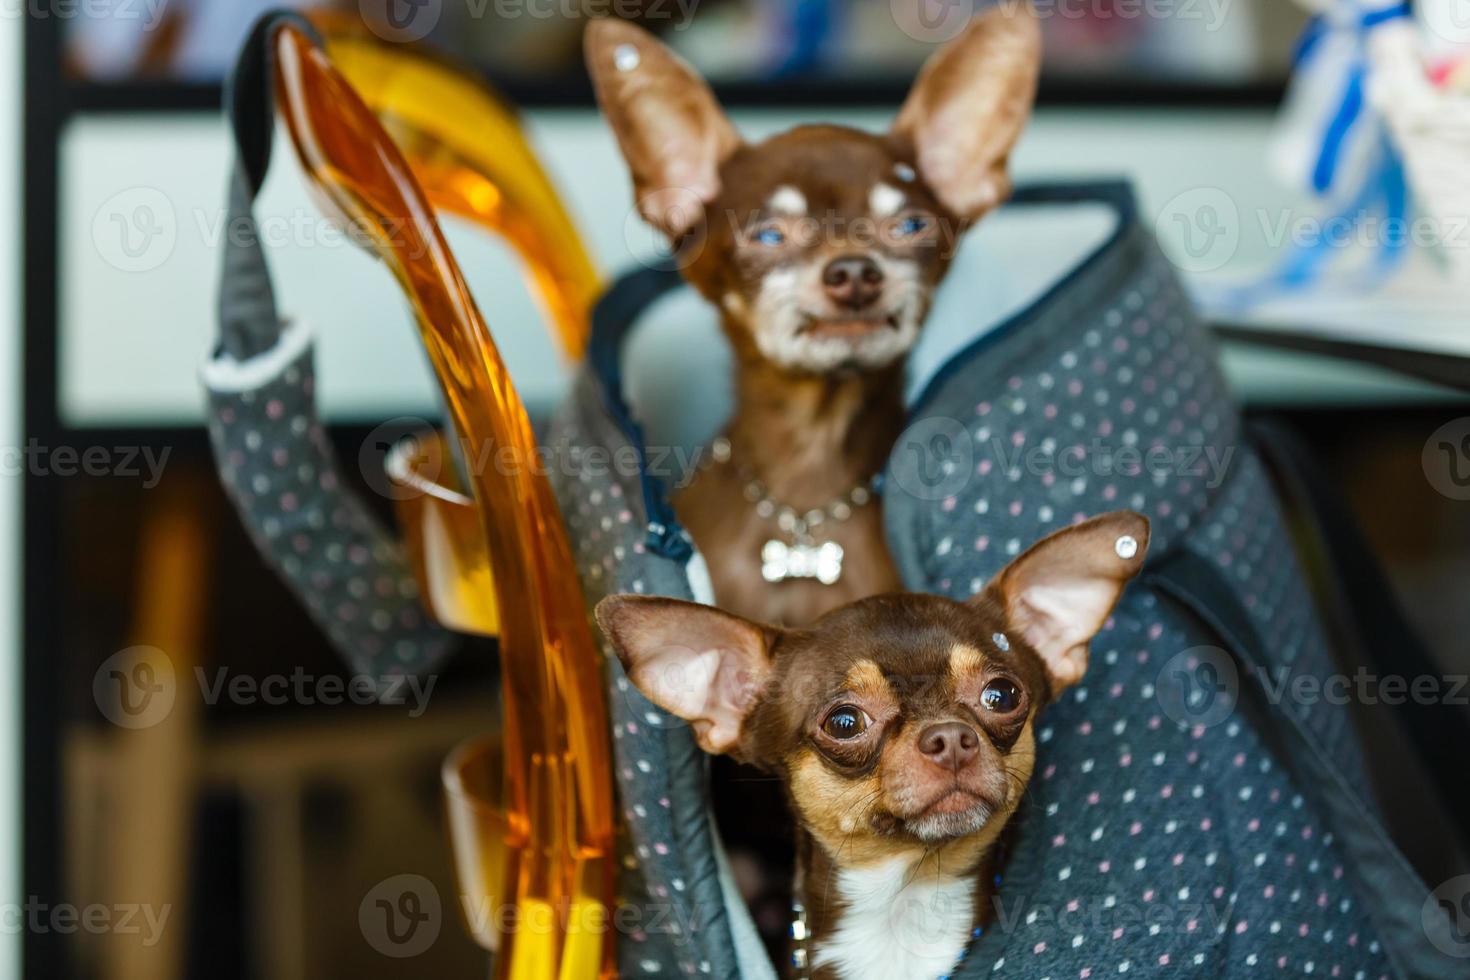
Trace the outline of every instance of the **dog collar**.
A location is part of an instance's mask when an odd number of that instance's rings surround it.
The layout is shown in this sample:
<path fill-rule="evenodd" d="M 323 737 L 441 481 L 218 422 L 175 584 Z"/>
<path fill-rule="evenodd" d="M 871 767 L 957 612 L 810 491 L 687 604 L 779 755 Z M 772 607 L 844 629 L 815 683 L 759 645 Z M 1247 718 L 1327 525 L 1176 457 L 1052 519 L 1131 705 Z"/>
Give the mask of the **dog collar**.
<path fill-rule="evenodd" d="M 771 496 L 767 487 L 749 468 L 736 463 L 736 474 L 743 482 L 742 495 L 759 518 L 775 523 L 782 535 L 764 541 L 760 552 L 762 575 L 766 582 L 777 583 L 793 579 L 813 579 L 825 585 L 836 584 L 843 571 L 843 549 L 835 542 L 817 540 L 817 530 L 825 525 L 845 522 L 857 510 L 871 503 L 877 491 L 879 474 L 857 483 L 825 505 L 803 511 L 778 501 Z M 731 463 L 733 446 L 726 436 L 720 436 L 713 440 L 702 468 Z"/>

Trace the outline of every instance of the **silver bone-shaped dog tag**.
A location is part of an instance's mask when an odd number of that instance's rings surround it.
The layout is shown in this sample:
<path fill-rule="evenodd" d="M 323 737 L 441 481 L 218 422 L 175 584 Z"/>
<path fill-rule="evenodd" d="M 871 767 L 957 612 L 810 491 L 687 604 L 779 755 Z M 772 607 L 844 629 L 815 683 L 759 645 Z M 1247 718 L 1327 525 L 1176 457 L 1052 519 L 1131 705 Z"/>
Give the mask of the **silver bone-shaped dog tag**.
<path fill-rule="evenodd" d="M 788 545 L 782 541 L 773 539 L 766 542 L 761 551 L 763 577 L 767 582 L 776 583 L 791 579 L 815 579 L 827 586 L 838 581 L 842 572 L 843 548 L 835 542 L 825 542 L 820 545 L 802 544 Z"/>

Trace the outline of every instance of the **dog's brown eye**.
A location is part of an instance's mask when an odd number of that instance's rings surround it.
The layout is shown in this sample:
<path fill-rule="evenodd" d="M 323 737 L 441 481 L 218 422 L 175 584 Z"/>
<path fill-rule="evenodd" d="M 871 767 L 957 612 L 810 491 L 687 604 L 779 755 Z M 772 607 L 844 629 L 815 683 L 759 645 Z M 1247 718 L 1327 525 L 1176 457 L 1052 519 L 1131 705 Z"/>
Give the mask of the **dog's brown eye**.
<path fill-rule="evenodd" d="M 989 682 L 982 691 L 980 701 L 987 710 L 999 713 L 1008 713 L 1015 710 L 1020 701 L 1020 691 L 1012 681 L 1005 679 L 996 679 Z"/>
<path fill-rule="evenodd" d="M 831 711 L 821 725 L 823 732 L 834 739 L 846 740 L 858 737 L 868 729 L 868 716 L 860 709 L 851 705 L 841 705 Z"/>

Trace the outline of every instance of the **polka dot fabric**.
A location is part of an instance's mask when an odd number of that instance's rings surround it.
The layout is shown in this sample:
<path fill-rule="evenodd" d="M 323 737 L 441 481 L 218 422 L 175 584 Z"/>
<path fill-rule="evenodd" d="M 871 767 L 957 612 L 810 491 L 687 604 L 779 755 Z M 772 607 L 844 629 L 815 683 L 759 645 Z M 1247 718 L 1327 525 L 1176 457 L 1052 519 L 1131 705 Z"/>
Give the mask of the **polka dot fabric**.
<path fill-rule="evenodd" d="M 1192 717 L 1162 695 L 1171 671 L 1197 668 L 1199 648 L 1219 643 L 1191 615 L 1148 589 L 1146 577 L 1131 587 L 1097 638 L 1085 680 L 1040 715 L 1038 766 L 999 894 L 996 917 L 955 975 L 964 977 L 1085 978 L 1121 975 L 1225 977 L 1263 975 L 1380 978 L 1391 973 L 1337 840 L 1299 786 L 1279 748 L 1279 722 L 1246 692 L 1223 715 Z M 898 443 L 885 483 L 885 520 L 906 585 L 966 598 L 1030 542 L 1090 515 L 1118 508 L 1139 509 L 1153 522 L 1153 555 L 1174 547 L 1194 548 L 1227 571 L 1282 671 L 1326 676 L 1332 668 L 1269 484 L 1242 436 L 1208 336 L 1149 235 L 1127 223 L 1119 239 L 1024 318 L 1024 329 L 1005 329 L 958 357 L 924 393 L 914 414 L 920 445 Z M 1319 704 L 1295 706 L 1360 789 L 1365 787 L 1357 748 L 1342 708 Z M 936 418 L 954 438 L 935 442 Z"/>
<path fill-rule="evenodd" d="M 619 932 L 619 963 L 628 976 L 739 976 L 718 873 L 706 794 L 707 762 L 686 725 L 646 700 L 627 680 L 613 652 L 604 642 L 618 797 L 626 823 L 620 853 L 623 869 L 619 893 L 624 920 L 636 926 Z M 601 384 L 589 374 L 583 374 L 555 420 L 546 441 L 555 454 L 549 475 L 573 544 L 589 608 L 609 593 L 629 592 L 693 599 L 684 564 L 653 554 L 645 545 L 647 522 L 638 478 L 607 462 L 627 455 L 629 441 L 606 414 Z M 585 452 L 587 446 L 611 451 L 593 458 Z"/>
<path fill-rule="evenodd" d="M 223 484 L 259 551 L 308 608 L 310 615 L 359 676 L 378 678 L 430 671 L 448 651 L 453 636 L 428 620 L 420 605 L 416 583 L 399 543 L 339 481 L 337 461 L 315 412 L 312 348 L 308 342 L 295 358 L 280 358 L 278 369 L 265 372 L 245 386 L 211 384 L 206 371 L 210 438 Z M 271 351 L 257 359 L 260 364 L 270 363 L 275 355 Z"/>

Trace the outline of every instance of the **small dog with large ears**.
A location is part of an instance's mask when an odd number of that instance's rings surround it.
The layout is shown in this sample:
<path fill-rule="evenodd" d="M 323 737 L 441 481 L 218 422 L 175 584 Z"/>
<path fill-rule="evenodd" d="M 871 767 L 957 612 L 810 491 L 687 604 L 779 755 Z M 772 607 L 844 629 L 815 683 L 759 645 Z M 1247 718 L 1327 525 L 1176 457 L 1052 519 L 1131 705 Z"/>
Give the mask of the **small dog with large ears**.
<path fill-rule="evenodd" d="M 1036 712 L 1084 676 L 1090 642 L 1145 559 L 1149 522 L 1136 512 L 1111 512 L 1054 533 L 1017 557 L 967 603 L 923 594 L 880 594 L 830 612 L 804 630 L 760 625 L 717 609 L 672 599 L 617 594 L 599 602 L 595 614 L 635 686 L 654 703 L 688 723 L 705 752 L 730 755 L 779 777 L 799 822 L 797 898 L 806 915 L 792 962 L 811 968 L 813 976 L 886 980 L 940 976 L 954 968 L 975 928 L 990 920 L 996 841 L 1024 795 L 1036 762 Z"/>
<path fill-rule="evenodd" d="M 644 30 L 613 18 L 594 21 L 586 32 L 586 59 L 598 98 L 630 169 L 639 211 L 680 250 L 684 277 L 718 310 L 736 357 L 735 414 L 713 448 L 713 460 L 674 501 L 679 515 L 708 562 L 717 601 L 732 612 L 772 622 L 799 625 L 853 599 L 899 588 L 872 486 L 903 426 L 903 368 L 963 231 L 1007 198 L 1011 188 L 1006 161 L 1031 112 L 1041 54 L 1040 33 L 1033 10 L 1025 2 L 996 5 L 930 58 L 888 133 L 879 135 L 833 125 L 804 125 L 752 145 L 743 141 L 698 73 Z"/>

